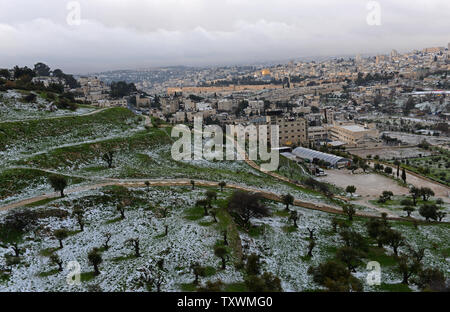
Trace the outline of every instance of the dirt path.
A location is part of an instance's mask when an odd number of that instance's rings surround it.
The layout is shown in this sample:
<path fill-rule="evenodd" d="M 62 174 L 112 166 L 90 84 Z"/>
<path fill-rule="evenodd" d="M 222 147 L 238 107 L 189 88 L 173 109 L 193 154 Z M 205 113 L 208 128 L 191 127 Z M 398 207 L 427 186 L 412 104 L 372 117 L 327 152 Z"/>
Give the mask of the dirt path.
<path fill-rule="evenodd" d="M 109 108 L 101 108 L 90 112 L 82 114 L 63 115 L 50 117 L 40 118 L 19 119 L 17 120 L 8 120 L 0 121 L 0 125 L 2 123 L 9 123 L 22 122 L 26 122 L 36 120 L 49 120 L 65 118 L 76 117 L 88 116 L 96 114 L 108 109 Z"/>
<path fill-rule="evenodd" d="M 191 186 L 191 179 L 147 180 L 119 180 L 109 179 L 102 183 L 100 183 L 72 188 L 65 191 L 65 194 L 72 194 L 100 188 L 107 186 L 115 185 L 129 187 L 146 187 L 145 182 L 149 182 L 151 186 Z M 34 197 L 0 207 L 0 211 L 4 211 L 20 207 L 47 199 L 58 198 L 59 194 L 55 192 Z M 293 201 L 295 206 L 337 214 L 342 214 L 342 210 L 340 208 L 327 205 L 321 205 L 316 203 L 297 200 Z M 258 193 L 265 198 L 280 202 L 282 201 L 281 196 L 275 193 L 266 191 L 262 191 L 258 189 L 234 184 L 227 184 L 226 188 Z M 196 186 L 219 187 L 218 182 L 199 180 L 194 180 Z M 357 215 L 362 216 L 373 217 L 373 215 L 362 212 L 358 212 Z"/>

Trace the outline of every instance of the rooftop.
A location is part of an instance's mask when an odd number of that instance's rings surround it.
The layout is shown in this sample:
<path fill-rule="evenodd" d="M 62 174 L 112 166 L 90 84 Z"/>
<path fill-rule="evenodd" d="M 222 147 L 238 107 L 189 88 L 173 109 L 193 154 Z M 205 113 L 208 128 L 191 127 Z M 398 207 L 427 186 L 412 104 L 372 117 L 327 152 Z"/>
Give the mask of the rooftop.
<path fill-rule="evenodd" d="M 358 125 L 345 125 L 341 126 L 338 126 L 349 131 L 356 132 L 363 132 L 368 130 L 363 127 Z"/>
<path fill-rule="evenodd" d="M 292 153 L 298 157 L 305 159 L 309 159 L 311 161 L 315 158 L 328 162 L 333 165 L 337 163 L 342 161 L 346 161 L 347 159 L 342 157 L 330 154 L 329 154 L 314 150 L 301 147 L 298 147 L 294 149 Z"/>

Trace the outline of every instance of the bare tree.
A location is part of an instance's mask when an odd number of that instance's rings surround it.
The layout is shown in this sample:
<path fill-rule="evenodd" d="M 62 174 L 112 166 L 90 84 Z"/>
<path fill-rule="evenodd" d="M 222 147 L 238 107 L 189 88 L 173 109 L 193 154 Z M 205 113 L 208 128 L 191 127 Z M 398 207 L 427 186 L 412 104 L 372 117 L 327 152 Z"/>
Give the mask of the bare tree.
<path fill-rule="evenodd" d="M 349 221 L 353 221 L 353 217 L 356 213 L 356 211 L 353 205 L 351 204 L 347 204 L 343 206 L 343 211 L 348 217 Z"/>
<path fill-rule="evenodd" d="M 297 222 L 299 218 L 299 215 L 297 211 L 293 210 L 290 213 L 289 220 L 292 220 L 294 224 L 294 227 L 298 228 Z"/>
<path fill-rule="evenodd" d="M 15 242 L 10 242 L 7 244 L 0 244 L 0 248 L 1 247 L 5 249 L 11 248 L 13 250 L 14 254 L 15 257 L 19 257 L 21 252 L 21 250 L 17 241 L 13 241 Z"/>
<path fill-rule="evenodd" d="M 227 234 L 227 230 L 225 230 L 222 232 L 223 236 L 223 243 L 226 247 L 228 245 Z"/>
<path fill-rule="evenodd" d="M 104 236 L 105 238 L 105 242 L 103 244 L 103 248 L 106 250 L 108 250 L 110 246 L 109 245 L 110 240 L 112 236 L 112 234 L 110 233 L 105 233 Z"/>
<path fill-rule="evenodd" d="M 84 217 L 84 211 L 81 207 L 77 206 L 73 208 L 72 216 L 76 219 L 81 231 L 84 231 L 84 224 L 85 226 Z"/>
<path fill-rule="evenodd" d="M 307 257 L 311 257 L 313 256 L 312 253 L 313 250 L 316 245 L 316 243 L 314 239 L 311 239 L 309 242 L 308 248 L 308 252 Z"/>
<path fill-rule="evenodd" d="M 57 229 L 59 230 L 55 230 L 53 234 L 55 238 L 59 241 L 60 247 L 61 250 L 63 247 L 63 243 L 61 242 L 69 236 L 69 235 L 68 231 L 65 229 Z"/>
<path fill-rule="evenodd" d="M 58 266 L 58 271 L 63 271 L 63 267 L 62 266 L 63 262 L 60 258 L 56 253 L 53 253 L 50 257 L 50 262 L 53 264 Z"/>
<path fill-rule="evenodd" d="M 215 223 L 219 222 L 217 220 L 217 211 L 215 209 L 211 209 L 210 213 L 213 218 L 213 219 Z"/>
<path fill-rule="evenodd" d="M 161 292 L 161 287 L 166 281 L 164 275 L 164 271 L 155 266 L 151 264 L 149 264 L 139 269 L 138 268 L 139 275 L 137 279 L 137 284 L 141 287 L 145 287 L 147 291 L 152 291 L 155 287 L 157 292 Z"/>
<path fill-rule="evenodd" d="M 311 229 L 308 227 L 307 229 L 309 233 L 309 238 L 310 240 L 314 240 L 314 235 L 315 229 Z"/>
<path fill-rule="evenodd" d="M 102 160 L 106 162 L 108 166 L 108 168 L 112 168 L 112 165 L 114 157 L 115 152 L 113 151 L 108 151 L 102 155 Z"/>
<path fill-rule="evenodd" d="M 122 220 L 125 219 L 125 206 L 123 202 L 122 202 L 117 205 L 117 210 L 120 214 L 120 217 Z"/>
<path fill-rule="evenodd" d="M 207 208 L 209 204 L 209 200 L 207 199 L 199 199 L 201 200 L 197 200 L 196 205 L 197 206 L 203 206 L 204 210 L 204 215 L 207 216 L 208 214 L 208 210 Z"/>
<path fill-rule="evenodd" d="M 139 257 L 141 256 L 140 251 L 140 242 L 139 238 L 129 238 L 125 243 L 125 244 L 134 248 L 135 256 L 135 257 Z"/>

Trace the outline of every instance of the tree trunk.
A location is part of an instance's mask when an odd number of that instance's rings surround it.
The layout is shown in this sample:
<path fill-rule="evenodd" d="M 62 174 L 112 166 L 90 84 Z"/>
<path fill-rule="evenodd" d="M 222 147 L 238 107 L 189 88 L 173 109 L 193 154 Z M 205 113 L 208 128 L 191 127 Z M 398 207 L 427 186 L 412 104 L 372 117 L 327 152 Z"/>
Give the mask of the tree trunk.
<path fill-rule="evenodd" d="M 138 244 L 136 244 L 135 247 L 135 255 L 136 257 L 140 257 L 140 249 Z"/>
<path fill-rule="evenodd" d="M 59 240 L 60 249 L 63 249 L 63 245 L 62 240 Z"/>
<path fill-rule="evenodd" d="M 223 257 L 221 258 L 222 262 L 222 270 L 225 270 L 226 268 L 226 262 L 225 257 Z"/>
<path fill-rule="evenodd" d="M 94 267 L 94 275 L 97 276 L 101 273 L 100 272 L 98 268 L 98 265 L 95 264 Z"/>
<path fill-rule="evenodd" d="M 403 277 L 402 284 L 408 285 L 409 283 L 409 275 L 407 273 L 403 273 Z"/>
<path fill-rule="evenodd" d="M 14 249 L 15 257 L 19 257 L 20 255 L 20 250 L 17 244 L 16 244 L 12 246 L 13 251 Z"/>
<path fill-rule="evenodd" d="M 60 195 L 62 199 L 64 196 L 64 190 L 62 190 L 64 189 L 60 190 Z"/>

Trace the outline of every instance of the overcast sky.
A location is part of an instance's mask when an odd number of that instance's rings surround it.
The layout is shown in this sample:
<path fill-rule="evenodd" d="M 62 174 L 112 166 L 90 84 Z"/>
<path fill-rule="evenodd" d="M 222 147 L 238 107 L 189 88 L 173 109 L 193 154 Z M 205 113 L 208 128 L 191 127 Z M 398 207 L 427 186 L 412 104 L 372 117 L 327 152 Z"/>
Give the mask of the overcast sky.
<path fill-rule="evenodd" d="M 450 39 L 450 0 L 385 0 L 377 1 L 380 5 L 380 25 L 369 25 L 367 19 L 369 14 L 377 14 L 376 8 L 368 9 L 368 0 L 132 0 L 79 0 L 81 22 L 76 25 L 77 17 L 76 9 L 67 10 L 68 0 L 0 0 L 0 67 L 11 67 L 17 64 L 30 66 L 39 61 L 72 73 L 83 73 L 116 69 L 131 69 L 157 66 L 180 65 L 211 65 L 284 60 L 293 59 L 305 56 L 352 55 L 359 53 L 384 53 L 394 49 L 404 51 L 431 46 L 446 46 Z M 376 16 L 370 21 L 378 21 Z"/>

